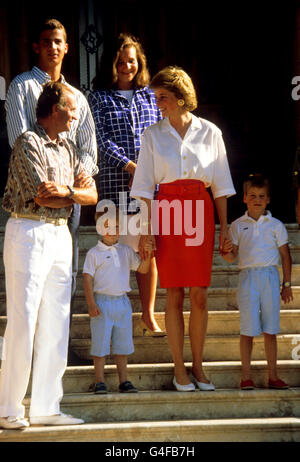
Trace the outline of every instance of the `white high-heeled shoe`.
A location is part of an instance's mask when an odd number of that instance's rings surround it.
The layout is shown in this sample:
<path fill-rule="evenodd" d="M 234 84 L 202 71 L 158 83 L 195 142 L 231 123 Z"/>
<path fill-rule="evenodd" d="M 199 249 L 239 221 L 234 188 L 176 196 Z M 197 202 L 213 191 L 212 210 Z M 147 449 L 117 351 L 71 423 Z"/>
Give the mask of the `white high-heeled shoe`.
<path fill-rule="evenodd" d="M 197 380 L 191 373 L 192 380 L 196 383 L 198 388 L 202 391 L 215 391 L 215 386 L 210 382 L 211 383 L 206 383 L 197 381 Z"/>
<path fill-rule="evenodd" d="M 178 384 L 175 377 L 173 379 L 173 384 L 177 391 L 184 392 L 190 392 L 195 391 L 195 385 L 192 383 L 191 383 L 184 385 Z"/>

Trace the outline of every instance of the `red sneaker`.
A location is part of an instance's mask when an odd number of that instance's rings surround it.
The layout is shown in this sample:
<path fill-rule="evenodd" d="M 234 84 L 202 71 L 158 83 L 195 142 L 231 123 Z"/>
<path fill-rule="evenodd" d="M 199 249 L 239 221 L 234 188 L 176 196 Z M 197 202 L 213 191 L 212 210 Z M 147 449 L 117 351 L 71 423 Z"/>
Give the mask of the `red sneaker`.
<path fill-rule="evenodd" d="M 285 382 L 280 379 L 278 379 L 274 381 L 269 379 L 268 385 L 270 389 L 288 389 L 289 387 Z"/>
<path fill-rule="evenodd" d="M 240 387 L 243 390 L 253 390 L 255 387 L 253 381 L 250 379 L 246 380 L 241 380 Z"/>

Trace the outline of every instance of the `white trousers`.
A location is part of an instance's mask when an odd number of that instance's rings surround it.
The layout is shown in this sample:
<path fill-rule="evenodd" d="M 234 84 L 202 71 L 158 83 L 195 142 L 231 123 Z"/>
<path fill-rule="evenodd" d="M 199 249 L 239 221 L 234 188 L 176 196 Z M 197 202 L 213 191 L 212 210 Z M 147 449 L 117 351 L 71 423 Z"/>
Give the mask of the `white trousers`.
<path fill-rule="evenodd" d="M 31 404 L 29 413 L 30 417 L 51 415 L 60 413 L 60 402 L 63 395 L 62 378 L 67 364 L 72 266 L 72 245 L 70 233 L 66 225 L 61 226 L 25 219 L 10 218 L 6 224 L 4 247 L 4 255 L 7 307 L 7 325 L 5 333 L 0 385 L 0 417 L 13 416 L 24 417 L 25 409 L 22 402 L 25 395 L 30 377 L 32 358 L 33 358 Z"/>

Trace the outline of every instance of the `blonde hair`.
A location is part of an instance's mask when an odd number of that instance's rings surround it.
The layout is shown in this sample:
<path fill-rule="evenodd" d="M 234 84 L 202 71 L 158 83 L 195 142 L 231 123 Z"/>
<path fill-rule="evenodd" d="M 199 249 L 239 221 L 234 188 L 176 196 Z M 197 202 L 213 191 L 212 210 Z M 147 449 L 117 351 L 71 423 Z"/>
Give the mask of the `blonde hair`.
<path fill-rule="evenodd" d="M 181 68 L 176 66 L 167 66 L 156 74 L 152 79 L 150 85 L 151 89 L 160 88 L 164 88 L 174 94 L 176 98 L 184 100 L 184 104 L 182 107 L 188 111 L 192 111 L 196 109 L 198 105 L 196 93 L 193 83 L 191 79 L 187 73 Z"/>
<path fill-rule="evenodd" d="M 255 188 L 259 188 L 263 189 L 264 188 L 266 190 L 267 196 L 270 196 L 270 184 L 269 180 L 262 174 L 258 173 L 256 174 L 250 174 L 243 184 L 243 189 L 244 195 L 248 195 L 247 194 L 250 188 L 254 187 Z"/>

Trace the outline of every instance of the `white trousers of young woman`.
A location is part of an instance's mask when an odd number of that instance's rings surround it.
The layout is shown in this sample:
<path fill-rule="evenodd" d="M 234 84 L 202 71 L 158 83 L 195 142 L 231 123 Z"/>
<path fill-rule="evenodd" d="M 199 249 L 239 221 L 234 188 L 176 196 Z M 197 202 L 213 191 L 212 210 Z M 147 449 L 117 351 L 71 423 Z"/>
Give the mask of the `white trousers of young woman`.
<path fill-rule="evenodd" d="M 24 417 L 25 409 L 22 403 L 28 386 L 33 357 L 31 398 L 29 416 L 46 416 L 60 413 L 60 402 L 63 395 L 62 379 L 67 363 L 69 328 L 72 264 L 72 245 L 71 238 L 67 225 L 57 226 L 53 224 L 25 219 L 10 218 L 6 226 L 4 246 L 4 258 L 6 287 L 7 325 L 5 333 L 0 383 L 0 417 L 11 416 Z"/>

